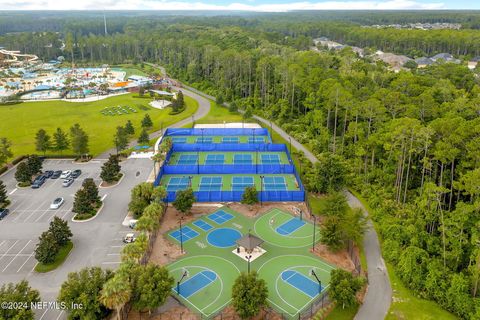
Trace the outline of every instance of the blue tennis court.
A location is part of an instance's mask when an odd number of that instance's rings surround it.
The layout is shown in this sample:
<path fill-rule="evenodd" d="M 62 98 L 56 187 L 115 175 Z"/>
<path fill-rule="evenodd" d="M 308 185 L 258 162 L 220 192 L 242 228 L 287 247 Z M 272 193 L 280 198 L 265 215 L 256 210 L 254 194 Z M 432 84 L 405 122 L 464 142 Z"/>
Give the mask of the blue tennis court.
<path fill-rule="evenodd" d="M 196 139 L 196 143 L 213 143 L 213 137 L 199 137 Z"/>
<path fill-rule="evenodd" d="M 170 236 L 177 240 L 179 242 L 182 240 L 184 242 L 196 237 L 200 234 L 199 233 L 187 226 L 186 227 L 182 227 L 181 231 L 178 229 L 170 233 Z"/>
<path fill-rule="evenodd" d="M 206 270 L 198 273 L 184 282 L 177 287 L 176 285 L 173 289 L 176 293 L 180 295 L 186 299 L 198 292 L 212 283 L 217 279 L 217 275 L 212 271 Z"/>
<path fill-rule="evenodd" d="M 187 139 L 186 137 L 172 137 L 172 143 L 178 143 L 178 144 L 182 143 L 182 144 L 186 143 Z"/>
<path fill-rule="evenodd" d="M 202 220 L 198 220 L 192 223 L 194 224 L 194 225 L 205 231 L 207 231 L 213 228 L 213 226 L 212 226 L 206 222 Z"/>
<path fill-rule="evenodd" d="M 252 155 L 250 154 L 234 154 L 234 164 L 251 164 L 253 163 L 252 159 Z"/>
<path fill-rule="evenodd" d="M 245 176 L 235 176 L 233 177 L 232 178 L 232 190 L 235 191 L 244 191 L 246 187 L 250 187 L 254 186 L 254 181 L 253 177 Z"/>
<path fill-rule="evenodd" d="M 180 190 L 183 190 L 187 188 L 190 182 L 189 178 L 187 177 L 171 177 L 166 188 L 167 192 L 176 192 Z"/>
<path fill-rule="evenodd" d="M 252 137 L 254 136 L 249 136 L 248 139 L 248 143 L 264 143 L 265 141 L 264 137 L 262 136 L 258 136 Z"/>
<path fill-rule="evenodd" d="M 262 154 L 261 157 L 262 164 L 280 164 L 280 158 L 278 154 Z"/>
<path fill-rule="evenodd" d="M 269 176 L 271 177 L 264 177 L 263 182 L 263 189 L 266 191 L 287 191 L 287 185 L 284 177 L 275 177 Z"/>
<path fill-rule="evenodd" d="M 239 143 L 239 137 L 223 137 L 222 140 L 223 143 Z"/>
<path fill-rule="evenodd" d="M 199 186 L 199 191 L 221 191 L 222 187 L 222 177 L 201 177 L 201 180 Z"/>
<path fill-rule="evenodd" d="M 233 219 L 234 216 L 222 210 L 220 210 L 216 212 L 209 215 L 208 218 L 218 224 L 222 224 L 232 219 Z"/>
<path fill-rule="evenodd" d="M 192 165 L 197 164 L 198 158 L 198 156 L 194 154 L 184 154 L 180 155 L 178 162 L 177 160 L 177 165 Z"/>
<path fill-rule="evenodd" d="M 206 165 L 219 165 L 219 164 L 223 165 L 224 163 L 225 158 L 224 154 L 207 154 L 205 162 Z"/>
<path fill-rule="evenodd" d="M 322 289 L 319 283 L 310 279 L 304 275 L 296 271 L 288 270 L 282 272 L 281 276 L 282 280 L 289 284 L 293 287 L 311 297 L 312 298 L 316 297 L 317 295 L 321 293 Z"/>
<path fill-rule="evenodd" d="M 305 222 L 297 218 L 292 218 L 278 227 L 276 228 L 276 232 L 282 235 L 288 235 L 292 233 L 306 224 Z"/>

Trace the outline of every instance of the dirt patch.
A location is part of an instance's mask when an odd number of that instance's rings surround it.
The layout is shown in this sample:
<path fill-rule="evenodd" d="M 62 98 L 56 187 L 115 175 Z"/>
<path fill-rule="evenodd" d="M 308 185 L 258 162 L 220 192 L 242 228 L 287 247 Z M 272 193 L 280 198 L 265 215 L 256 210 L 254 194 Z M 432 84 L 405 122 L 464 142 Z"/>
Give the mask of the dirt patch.
<path fill-rule="evenodd" d="M 167 209 L 159 230 L 159 235 L 154 244 L 151 256 L 149 261 L 159 265 L 165 265 L 177 259 L 182 255 L 180 251 L 180 246 L 170 241 L 166 238 L 166 233 L 171 230 L 175 229 L 179 227 L 179 219 L 183 214 L 170 205 Z M 219 209 L 218 207 L 210 206 L 194 206 L 192 209 L 190 214 L 184 216 L 183 223 L 187 224 L 191 221 L 198 219 L 199 217 L 213 212 Z"/>
<path fill-rule="evenodd" d="M 241 319 L 236 313 L 232 306 L 227 306 L 223 311 L 221 315 L 215 317 L 214 320 L 239 320 Z M 272 310 L 263 310 L 256 316 L 249 319 L 254 320 L 261 320 L 265 319 L 274 320 L 282 320 L 283 318 L 275 312 Z"/>
<path fill-rule="evenodd" d="M 349 255 L 346 249 L 335 252 L 330 251 L 327 246 L 320 243 L 317 243 L 313 252 L 316 255 L 326 261 L 334 265 L 350 272 L 352 272 L 355 268 L 354 264 Z"/>
<path fill-rule="evenodd" d="M 167 311 L 157 315 L 149 316 L 148 313 L 141 313 L 133 311 L 129 312 L 128 319 L 131 320 L 176 320 L 180 319 L 185 320 L 196 320 L 200 318 L 191 312 L 188 308 L 181 306 L 171 308 Z"/>

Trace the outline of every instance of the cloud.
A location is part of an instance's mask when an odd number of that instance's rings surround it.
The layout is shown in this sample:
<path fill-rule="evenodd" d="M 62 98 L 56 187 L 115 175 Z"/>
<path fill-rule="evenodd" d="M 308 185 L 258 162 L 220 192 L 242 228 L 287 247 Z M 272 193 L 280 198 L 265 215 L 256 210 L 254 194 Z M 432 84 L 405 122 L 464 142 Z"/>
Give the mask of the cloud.
<path fill-rule="evenodd" d="M 164 0 L 84 0 L 80 1 L 50 0 L 22 0 L 17 2 L 9 0 L 0 0 L 0 10 L 215 10 L 227 10 L 246 11 L 269 12 L 284 12 L 298 10 L 398 10 L 417 9 L 421 10 L 440 9 L 446 9 L 445 4 L 441 2 L 433 3 L 425 3 L 409 0 L 400 0 L 378 1 L 371 0 L 361 1 L 329 1 L 311 2 L 307 1 L 275 4 L 258 4 L 250 0 L 248 4 L 236 2 L 224 5 L 209 4 L 201 2 L 174 1 Z"/>

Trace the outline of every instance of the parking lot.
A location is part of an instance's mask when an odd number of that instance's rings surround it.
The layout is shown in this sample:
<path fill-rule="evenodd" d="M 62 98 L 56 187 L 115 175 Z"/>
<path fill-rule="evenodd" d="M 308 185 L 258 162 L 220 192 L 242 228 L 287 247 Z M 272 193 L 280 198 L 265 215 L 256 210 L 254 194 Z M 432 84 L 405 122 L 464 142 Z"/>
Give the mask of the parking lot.
<path fill-rule="evenodd" d="M 80 169 L 82 173 L 70 187 L 62 187 L 62 179 L 48 179 L 39 189 L 18 188 L 14 178 L 15 168 L 0 177 L 6 185 L 11 202 L 9 215 L 0 221 L 0 284 L 27 279 L 33 287 L 41 292 L 42 301 L 55 301 L 59 289 L 69 272 L 78 271 L 85 266 L 99 266 L 106 269 L 115 269 L 121 261 L 120 253 L 125 244 L 122 241 L 126 234 L 133 231 L 121 224 L 127 212 L 131 189 L 138 183 L 145 181 L 152 169 L 152 165 L 150 159 L 131 159 L 121 163 L 124 178 L 120 184 L 111 188 L 99 188 L 99 194 L 105 204 L 95 219 L 85 222 L 72 222 L 72 208 L 75 194 L 85 178 L 93 178 L 96 183 L 100 183 L 100 171 L 104 160 L 93 160 L 85 164 L 75 164 L 70 160 L 44 160 L 43 170 L 71 170 Z M 40 275 L 34 271 L 36 260 L 34 256 L 34 249 L 42 232 L 46 231 L 54 215 L 67 220 L 72 231 L 74 247 L 66 261 L 55 271 Z M 36 310 L 37 319 L 66 319 L 66 313 L 58 310 Z M 56 197 L 63 197 L 65 201 L 59 209 L 51 210 L 50 205 Z"/>

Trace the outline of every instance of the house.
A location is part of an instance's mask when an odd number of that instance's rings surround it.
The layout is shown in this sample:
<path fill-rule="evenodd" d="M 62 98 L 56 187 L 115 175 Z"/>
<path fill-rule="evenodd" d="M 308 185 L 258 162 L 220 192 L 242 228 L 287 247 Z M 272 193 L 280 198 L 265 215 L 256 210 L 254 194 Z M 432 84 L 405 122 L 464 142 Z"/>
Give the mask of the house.
<path fill-rule="evenodd" d="M 449 53 L 440 53 L 430 58 L 435 62 L 439 61 L 437 60 L 442 60 L 446 62 L 454 63 L 459 64 L 460 62 L 460 60 L 455 58 Z"/>
<path fill-rule="evenodd" d="M 424 68 L 433 64 L 434 64 L 434 61 L 431 59 L 427 57 L 421 57 L 414 60 L 417 64 L 418 68 Z"/>
<path fill-rule="evenodd" d="M 132 81 L 138 86 L 144 86 L 152 83 L 152 79 L 151 79 L 147 77 L 136 75 L 132 75 L 127 78 L 128 81 Z"/>
<path fill-rule="evenodd" d="M 475 69 L 480 61 L 480 56 L 477 56 L 473 58 L 468 61 L 468 68 L 471 70 Z"/>
<path fill-rule="evenodd" d="M 396 55 L 392 53 L 380 53 L 382 54 L 377 54 L 377 58 L 383 61 L 389 65 L 393 68 L 398 69 L 402 67 L 407 62 L 411 60 L 413 60 L 408 57 L 403 55 Z"/>

